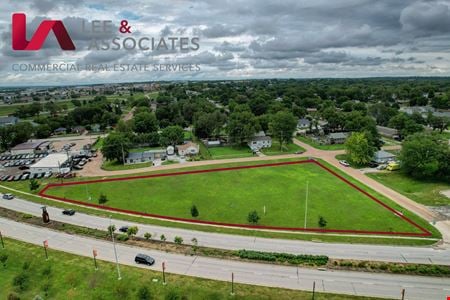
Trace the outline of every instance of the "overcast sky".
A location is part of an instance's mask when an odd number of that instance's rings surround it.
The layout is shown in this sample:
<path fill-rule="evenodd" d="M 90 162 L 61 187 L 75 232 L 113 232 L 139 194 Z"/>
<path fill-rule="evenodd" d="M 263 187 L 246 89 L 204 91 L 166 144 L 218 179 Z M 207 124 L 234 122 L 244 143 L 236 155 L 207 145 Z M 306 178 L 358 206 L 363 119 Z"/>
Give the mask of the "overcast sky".
<path fill-rule="evenodd" d="M 450 76 L 450 1 L 366 0 L 277 0 L 273 1 L 251 0 L 229 1 L 225 0 L 195 1 L 173 0 L 162 1 L 142 0 L 114 0 L 110 1 L 64 0 L 3 0 L 0 16 L 0 64 L 1 86 L 17 85 L 68 84 L 182 79 L 199 80 L 206 79 L 342 77 L 401 76 Z M 127 19 L 132 27 L 132 36 L 136 38 L 142 37 L 181 36 L 200 38 L 200 50 L 187 53 L 157 53 L 149 51 L 105 51 L 87 50 L 92 35 L 81 32 L 80 24 L 83 19 L 87 22 L 94 20 L 112 20 L 117 26 L 122 19 Z M 36 52 L 13 51 L 11 47 L 11 15 L 14 11 L 27 13 L 28 39 L 43 19 L 62 19 L 77 48 L 74 52 L 62 51 L 51 33 L 43 49 Z M 110 64 L 114 63 L 137 64 L 172 63 L 191 63 L 200 65 L 201 72 L 84 72 L 42 73 L 18 72 L 12 70 L 12 63 L 70 63 Z M 117 29 L 112 35 L 122 36 Z"/>

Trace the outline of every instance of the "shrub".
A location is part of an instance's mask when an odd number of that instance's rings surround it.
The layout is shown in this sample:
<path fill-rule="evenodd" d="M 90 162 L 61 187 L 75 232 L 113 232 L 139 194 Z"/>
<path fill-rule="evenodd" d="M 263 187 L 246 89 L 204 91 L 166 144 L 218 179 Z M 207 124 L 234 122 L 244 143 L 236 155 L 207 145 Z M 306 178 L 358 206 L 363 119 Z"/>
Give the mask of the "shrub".
<path fill-rule="evenodd" d="M 153 299 L 152 295 L 151 295 L 150 291 L 146 286 L 142 286 L 138 291 L 137 294 L 137 298 L 140 300 L 148 300 Z"/>
<path fill-rule="evenodd" d="M 264 252 L 244 250 L 239 250 L 237 253 L 238 256 L 243 259 L 258 260 L 264 261 L 279 262 L 286 262 L 292 264 L 299 264 L 314 265 L 319 266 L 328 264 L 328 256 L 314 255 L 297 255 L 285 253 L 280 253 Z"/>
<path fill-rule="evenodd" d="M 259 222 L 260 218 L 256 210 L 251 212 L 248 215 L 247 219 L 249 223 L 253 224 L 257 224 Z"/>
<path fill-rule="evenodd" d="M 327 222 L 324 217 L 320 216 L 319 215 L 319 219 L 318 223 L 319 227 L 323 228 L 326 227 L 327 223 Z"/>
<path fill-rule="evenodd" d="M 131 237 L 131 236 L 135 236 L 136 235 L 138 231 L 138 227 L 136 226 L 132 226 L 130 227 L 129 227 L 127 231 L 127 235 Z"/>
<path fill-rule="evenodd" d="M 178 236 L 175 236 L 174 241 L 176 244 L 181 245 L 183 242 L 183 238 Z"/>
<path fill-rule="evenodd" d="M 195 218 L 199 216 L 199 212 L 196 206 L 197 205 L 192 205 L 191 210 L 191 216 Z"/>
<path fill-rule="evenodd" d="M 3 253 L 1 254 L 0 255 L 0 262 L 4 265 L 2 266 L 6 267 L 6 262 L 8 259 L 8 254 Z"/>
<path fill-rule="evenodd" d="M 144 237 L 146 240 L 150 240 L 152 238 L 152 234 L 148 232 L 147 231 L 144 235 Z"/>
<path fill-rule="evenodd" d="M 166 241 L 166 238 L 164 234 L 163 233 L 160 237 L 160 240 L 164 242 Z"/>
<path fill-rule="evenodd" d="M 13 280 L 13 286 L 17 287 L 20 291 L 24 291 L 27 290 L 29 281 L 29 278 L 27 274 L 23 272 L 21 272 L 21 273 L 15 276 Z"/>
<path fill-rule="evenodd" d="M 29 185 L 30 191 L 33 191 L 38 189 L 40 185 L 39 184 L 37 180 L 33 178 L 32 180 L 31 178 Z"/>
<path fill-rule="evenodd" d="M 26 213 L 22 214 L 22 218 L 25 219 L 31 219 L 33 216 L 29 214 L 24 214 Z"/>
<path fill-rule="evenodd" d="M 117 240 L 122 241 L 128 241 L 129 239 L 129 238 L 128 234 L 124 234 L 126 233 L 122 234 L 121 234 L 117 236 Z"/>
<path fill-rule="evenodd" d="M 103 194 L 102 193 L 99 197 L 98 202 L 100 204 L 106 204 L 104 203 L 108 202 L 107 196 Z"/>

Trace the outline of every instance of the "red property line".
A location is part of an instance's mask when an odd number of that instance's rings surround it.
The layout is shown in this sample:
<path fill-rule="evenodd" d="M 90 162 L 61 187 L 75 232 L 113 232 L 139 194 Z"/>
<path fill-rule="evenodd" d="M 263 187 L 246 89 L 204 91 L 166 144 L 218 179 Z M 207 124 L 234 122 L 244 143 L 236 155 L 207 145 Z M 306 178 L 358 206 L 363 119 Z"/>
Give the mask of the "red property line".
<path fill-rule="evenodd" d="M 48 184 L 44 189 L 39 192 L 40 196 L 63 202 L 116 212 L 156 218 L 165 220 L 186 222 L 207 225 L 222 226 L 253 229 L 280 230 L 285 231 L 300 231 L 309 232 L 332 233 L 370 234 L 387 235 L 422 236 L 431 236 L 432 234 L 426 229 L 394 209 L 390 207 L 378 199 L 349 181 L 337 173 L 316 160 L 311 159 L 309 160 L 264 164 L 245 166 L 228 167 L 224 168 L 196 170 L 179 172 L 116 178 L 99 179 L 97 180 L 62 183 Z M 130 180 L 183 175 L 236 170 L 266 167 L 272 167 L 299 164 L 304 164 L 307 163 L 313 163 L 319 166 L 351 187 L 355 189 L 379 204 L 421 231 L 421 233 L 405 232 L 372 231 L 358 230 L 345 230 L 333 229 L 283 227 L 258 225 L 238 224 L 188 219 L 147 213 L 124 209 L 109 207 L 50 195 L 46 195 L 46 191 L 55 187 L 76 185 Z"/>

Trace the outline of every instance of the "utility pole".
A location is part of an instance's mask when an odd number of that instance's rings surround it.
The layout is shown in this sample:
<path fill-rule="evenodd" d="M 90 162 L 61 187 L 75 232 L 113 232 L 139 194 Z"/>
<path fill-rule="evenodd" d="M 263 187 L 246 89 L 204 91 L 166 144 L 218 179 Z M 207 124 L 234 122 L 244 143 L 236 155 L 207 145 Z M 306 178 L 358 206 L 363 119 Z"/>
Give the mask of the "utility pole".
<path fill-rule="evenodd" d="M 309 188 L 309 181 L 307 181 L 306 193 L 305 210 L 304 228 L 305 229 L 306 229 L 307 223 L 307 208 L 308 204 Z"/>
<path fill-rule="evenodd" d="M 117 270 L 118 276 L 118 280 L 121 280 L 121 276 L 119 264 L 118 259 L 116 247 L 114 236 L 114 233 L 111 229 L 111 234 L 113 245 L 115 257 Z M 112 224 L 111 215 L 110 218 L 110 228 L 112 228 Z"/>
<path fill-rule="evenodd" d="M 234 274 L 232 271 L 231 286 L 231 296 L 234 296 L 235 295 L 234 290 Z"/>

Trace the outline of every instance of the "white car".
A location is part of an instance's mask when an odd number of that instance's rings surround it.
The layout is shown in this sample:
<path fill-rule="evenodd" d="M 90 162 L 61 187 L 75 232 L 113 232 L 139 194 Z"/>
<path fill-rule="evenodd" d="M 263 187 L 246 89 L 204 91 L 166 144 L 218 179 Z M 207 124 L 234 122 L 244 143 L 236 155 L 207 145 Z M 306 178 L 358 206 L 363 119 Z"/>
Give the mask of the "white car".
<path fill-rule="evenodd" d="M 346 160 L 340 160 L 339 163 L 344 166 L 347 167 L 351 166 L 350 165 Z"/>
<path fill-rule="evenodd" d="M 2 198 L 6 200 L 12 200 L 14 197 L 14 195 L 10 194 L 3 194 L 3 197 Z"/>

